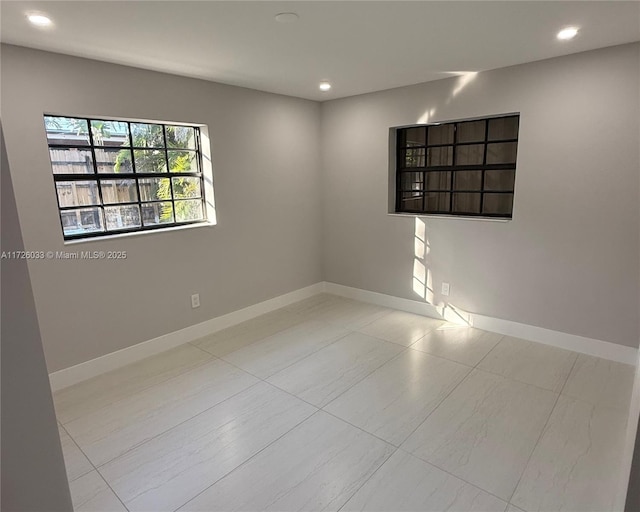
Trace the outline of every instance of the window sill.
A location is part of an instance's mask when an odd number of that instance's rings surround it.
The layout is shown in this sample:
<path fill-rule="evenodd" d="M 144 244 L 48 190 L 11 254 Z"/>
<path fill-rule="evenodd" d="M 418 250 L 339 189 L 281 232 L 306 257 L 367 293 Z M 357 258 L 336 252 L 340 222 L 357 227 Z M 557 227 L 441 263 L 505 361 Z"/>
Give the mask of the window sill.
<path fill-rule="evenodd" d="M 192 229 L 209 228 L 216 226 L 216 222 L 205 221 L 204 222 L 179 226 L 175 226 L 150 230 L 140 231 L 133 231 L 129 233 L 107 234 L 103 236 L 96 236 L 88 238 L 64 241 L 64 246 L 71 245 L 82 244 L 90 242 L 98 242 L 110 240 L 116 240 L 133 237 L 155 235 L 163 233 Z"/>
<path fill-rule="evenodd" d="M 480 216 L 448 215 L 427 214 L 415 213 L 406 213 L 388 212 L 387 216 L 399 217 L 422 218 L 432 218 L 456 220 L 471 221 L 485 221 L 503 223 L 512 222 L 513 218 L 482 217 Z"/>

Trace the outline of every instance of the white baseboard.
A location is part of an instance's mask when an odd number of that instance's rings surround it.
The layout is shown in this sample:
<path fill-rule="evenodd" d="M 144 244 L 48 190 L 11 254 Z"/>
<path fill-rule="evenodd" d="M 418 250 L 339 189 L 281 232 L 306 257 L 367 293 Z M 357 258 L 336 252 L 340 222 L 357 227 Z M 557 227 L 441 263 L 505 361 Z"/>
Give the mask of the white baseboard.
<path fill-rule="evenodd" d="M 324 282 L 324 292 L 369 303 L 431 317 L 441 318 L 440 312 L 436 306 L 422 302 L 397 297 L 367 290 L 360 289 L 329 282 Z"/>
<path fill-rule="evenodd" d="M 325 284 L 321 282 L 310 286 L 302 288 L 231 313 L 196 324 L 126 348 L 79 364 L 50 374 L 50 382 L 52 391 L 56 391 L 99 375 L 202 337 L 207 335 L 312 296 L 322 292 Z"/>
<path fill-rule="evenodd" d="M 442 307 L 431 305 L 426 303 L 332 283 L 326 282 L 324 288 L 326 292 L 387 307 L 415 313 L 436 318 L 444 318 L 450 321 L 467 324 L 477 328 L 541 343 L 573 351 L 635 366 L 638 361 L 638 349 L 613 343 L 505 320 L 466 312 L 447 306 Z"/>
<path fill-rule="evenodd" d="M 320 293 L 326 292 L 391 308 L 437 318 L 442 318 L 459 323 L 463 322 L 478 328 L 542 343 L 606 359 L 636 365 L 639 351 L 633 348 L 602 341 L 505 320 L 459 311 L 449 306 L 439 307 L 421 302 L 327 282 L 320 282 L 219 317 L 214 318 L 161 336 L 50 374 L 51 389 L 55 391 L 61 389 L 202 337 L 207 335 Z M 640 388 L 640 376 L 637 380 Z"/>

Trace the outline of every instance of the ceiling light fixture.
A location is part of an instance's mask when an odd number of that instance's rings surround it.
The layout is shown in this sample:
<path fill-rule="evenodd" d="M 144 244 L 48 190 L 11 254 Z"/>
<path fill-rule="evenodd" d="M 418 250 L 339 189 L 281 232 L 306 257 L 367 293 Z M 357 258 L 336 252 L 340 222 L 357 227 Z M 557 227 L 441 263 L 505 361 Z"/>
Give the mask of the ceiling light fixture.
<path fill-rule="evenodd" d="M 328 91 L 330 90 L 332 86 L 331 85 L 328 81 L 321 81 L 319 85 L 319 89 L 324 92 Z"/>
<path fill-rule="evenodd" d="M 299 14 L 292 12 L 284 12 L 275 15 L 275 20 L 280 23 L 292 23 L 296 22 L 299 18 Z"/>
<path fill-rule="evenodd" d="M 27 18 L 30 23 L 39 27 L 47 27 L 52 25 L 52 20 L 48 17 L 40 13 L 27 13 Z"/>
<path fill-rule="evenodd" d="M 576 27 L 567 27 L 558 32 L 557 37 L 558 39 L 563 40 L 569 40 L 573 38 L 577 35 L 579 29 Z"/>

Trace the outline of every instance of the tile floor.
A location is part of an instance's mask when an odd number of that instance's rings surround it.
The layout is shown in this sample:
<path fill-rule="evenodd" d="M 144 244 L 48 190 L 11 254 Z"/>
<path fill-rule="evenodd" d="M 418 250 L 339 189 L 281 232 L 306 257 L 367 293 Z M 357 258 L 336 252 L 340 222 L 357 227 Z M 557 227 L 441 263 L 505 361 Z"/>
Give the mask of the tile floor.
<path fill-rule="evenodd" d="M 609 511 L 616 498 L 619 466 L 634 369 L 626 365 L 330 295 L 322 294 L 55 393 L 54 397 L 75 511 L 270 511 L 317 510 L 534 512 L 539 511 Z"/>

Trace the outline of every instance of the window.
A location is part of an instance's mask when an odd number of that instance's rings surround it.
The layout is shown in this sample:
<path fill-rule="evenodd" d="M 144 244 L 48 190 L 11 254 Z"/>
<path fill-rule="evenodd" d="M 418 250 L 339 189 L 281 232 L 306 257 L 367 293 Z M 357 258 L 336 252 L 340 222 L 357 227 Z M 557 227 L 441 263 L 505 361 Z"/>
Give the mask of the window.
<path fill-rule="evenodd" d="M 519 121 L 519 114 L 401 128 L 397 129 L 396 158 L 396 213 L 419 213 L 464 216 L 512 218 Z"/>
<path fill-rule="evenodd" d="M 94 119 L 45 115 L 44 120 L 64 239 L 68 240 L 185 225 L 206 222 L 205 188 L 200 130 L 197 126 L 162 124 L 151 122 Z"/>

